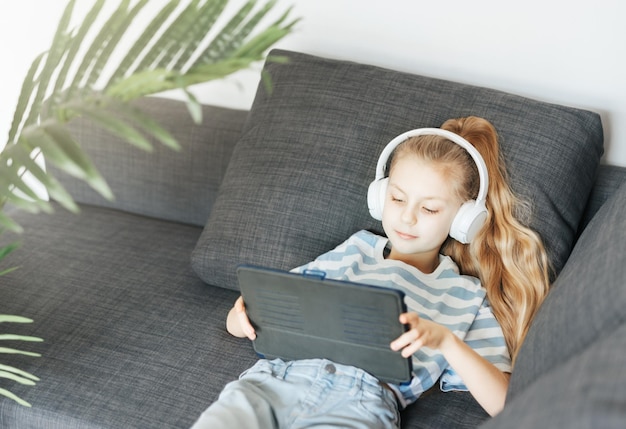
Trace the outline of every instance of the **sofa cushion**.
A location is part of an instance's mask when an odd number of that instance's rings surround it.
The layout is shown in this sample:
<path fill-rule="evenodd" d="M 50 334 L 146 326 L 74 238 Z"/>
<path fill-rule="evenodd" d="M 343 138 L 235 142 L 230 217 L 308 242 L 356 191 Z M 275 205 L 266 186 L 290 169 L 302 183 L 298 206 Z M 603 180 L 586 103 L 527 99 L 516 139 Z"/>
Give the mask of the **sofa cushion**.
<path fill-rule="evenodd" d="M 248 263 L 287 269 L 304 263 L 337 245 L 360 228 L 381 232 L 381 224 L 369 217 L 366 201 L 367 187 L 374 177 L 376 161 L 382 148 L 396 135 L 415 127 L 438 127 L 448 118 L 472 115 L 482 116 L 493 122 L 499 132 L 514 190 L 534 203 L 535 215 L 530 223 L 543 237 L 557 273 L 569 254 L 602 151 L 603 138 L 600 117 L 594 113 L 532 100 L 503 92 L 358 64 L 284 51 L 276 51 L 271 54 L 288 57 L 288 64 L 270 62 L 264 67 L 274 83 L 271 94 L 260 86 L 240 140 L 234 151 L 216 202 L 192 257 L 194 269 L 207 283 L 237 289 L 235 270 L 237 264 Z"/>
<path fill-rule="evenodd" d="M 216 197 L 233 149 L 239 137 L 247 115 L 246 111 L 203 105 L 203 122 L 199 125 L 194 123 L 184 102 L 158 97 L 146 97 L 135 101 L 135 105 L 149 116 L 156 120 L 177 139 L 182 148 L 179 152 L 171 150 L 149 136 L 155 149 L 150 153 L 132 146 L 86 119 L 80 118 L 70 122 L 69 127 L 75 138 L 108 182 L 115 196 L 115 201 L 107 201 L 83 182 L 52 169 L 77 202 L 116 208 L 134 213 L 201 226 L 205 223 Z"/>
<path fill-rule="evenodd" d="M 426 429 L 441 429 L 445 428 L 464 429 L 475 428 L 490 417 L 479 404 L 475 401 L 470 392 L 460 391 L 443 392 L 436 387 L 431 389 L 425 395 L 420 397 L 418 401 L 404 409 L 401 414 L 403 429 L 413 428 Z"/>
<path fill-rule="evenodd" d="M 621 185 L 626 182 L 626 167 L 613 165 L 601 164 L 598 169 L 597 176 L 594 182 L 594 185 L 589 196 L 583 218 L 579 226 L 579 233 L 581 233 L 595 215 L 600 208 L 616 191 Z"/>
<path fill-rule="evenodd" d="M 563 365 L 587 349 L 594 349 L 596 342 L 612 337 L 614 331 L 622 329 L 625 322 L 626 294 L 626 217 L 623 212 L 626 205 L 626 183 L 624 183 L 610 200 L 604 204 L 580 237 L 568 261 L 535 319 L 518 357 L 509 390 L 509 398 L 513 399 L 530 385 L 554 369 Z M 578 380 L 581 374 L 573 372 L 568 374 L 570 382 Z M 626 366 L 626 357 L 623 353 L 617 352 L 621 357 L 622 367 Z M 622 389 L 626 384 L 625 373 L 622 369 Z M 572 409 L 576 408 L 576 404 L 572 404 Z"/>
<path fill-rule="evenodd" d="M 626 409 L 625 405 L 626 391 L 626 353 L 626 324 L 622 322 L 620 327 L 603 335 L 589 347 L 559 363 L 553 370 L 539 378 L 507 403 L 503 411 L 493 419 L 480 426 L 480 429 L 512 429 L 525 428 L 580 429 L 598 428 L 607 429 L 624 429 L 626 420 Z M 581 312 L 571 311 L 580 316 Z"/>
<path fill-rule="evenodd" d="M 41 353 L 42 357 L 2 354 L 0 362 L 31 372 L 42 380 L 35 386 L 25 386 L 6 380 L 0 384 L 31 403 L 34 407 L 26 408 L 8 399 L 0 399 L 0 427 L 7 429 L 58 429 L 149 428 L 170 429 L 189 428 L 206 407 L 216 399 L 223 386 L 257 360 L 250 342 L 235 338 L 226 332 L 224 320 L 238 294 L 228 289 L 207 287 L 189 267 L 189 255 L 201 232 L 201 228 L 134 215 L 110 209 L 83 205 L 78 217 L 58 207 L 52 215 L 13 213 L 26 231 L 19 238 L 23 245 L 3 261 L 3 268 L 19 266 L 18 270 L 3 276 L 0 285 L 1 312 L 33 318 L 33 324 L 2 327 L 12 333 L 40 336 L 44 343 L 19 343 L 2 341 L 3 345 Z M 15 238 L 5 232 L 0 243 L 4 244 Z"/>

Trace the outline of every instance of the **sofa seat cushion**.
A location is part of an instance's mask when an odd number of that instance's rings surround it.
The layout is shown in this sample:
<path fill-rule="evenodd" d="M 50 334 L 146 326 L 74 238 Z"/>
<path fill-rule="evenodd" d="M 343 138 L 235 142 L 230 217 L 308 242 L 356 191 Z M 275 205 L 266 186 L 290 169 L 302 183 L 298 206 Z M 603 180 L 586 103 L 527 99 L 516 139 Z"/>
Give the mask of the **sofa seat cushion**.
<path fill-rule="evenodd" d="M 192 257 L 194 269 L 204 280 L 223 287 L 237 289 L 236 265 L 245 263 L 289 269 L 307 262 L 338 245 L 357 230 L 366 229 L 381 232 L 381 224 L 369 217 L 366 200 L 367 187 L 374 178 L 376 162 L 383 147 L 395 136 L 410 129 L 421 127 L 438 127 L 449 118 L 473 115 L 482 116 L 493 122 L 499 133 L 514 189 L 534 205 L 535 213 L 529 224 L 542 235 L 556 272 L 562 267 L 570 252 L 603 149 L 602 129 L 599 114 L 537 101 L 498 91 L 389 70 L 371 66 L 278 50 L 271 54 L 287 57 L 287 64 L 271 62 L 264 67 L 274 83 L 271 94 L 260 86 L 240 139 L 235 148 L 213 209 Z"/>
<path fill-rule="evenodd" d="M 403 410 L 401 416 L 404 428 L 427 429 L 466 429 L 478 427 L 480 423 L 489 419 L 489 415 L 484 410 L 474 399 L 470 393 L 461 391 L 443 392 L 435 386 L 415 403 Z"/>
<path fill-rule="evenodd" d="M 223 386 L 256 360 L 251 343 L 231 337 L 223 327 L 226 315 L 237 295 L 231 291 L 206 285 L 191 270 L 188 257 L 200 233 L 200 228 L 96 207 L 82 206 L 82 213 L 76 216 L 58 208 L 53 215 L 32 215 L 21 213 L 17 218 L 26 231 L 19 238 L 23 245 L 3 262 L 3 267 L 16 266 L 21 268 L 2 277 L 0 283 L 1 312 L 33 318 L 33 324 L 2 326 L 9 332 L 43 337 L 44 343 L 10 343 L 15 347 L 40 352 L 42 358 L 2 355 L 1 361 L 37 375 L 41 380 L 34 388 L 4 381 L 0 384 L 31 403 L 34 407 L 27 409 L 7 399 L 0 400 L 0 427 L 21 429 L 181 428 L 189 427 L 205 408 L 216 399 Z M 5 233 L 1 243 L 6 244 L 11 237 Z"/>

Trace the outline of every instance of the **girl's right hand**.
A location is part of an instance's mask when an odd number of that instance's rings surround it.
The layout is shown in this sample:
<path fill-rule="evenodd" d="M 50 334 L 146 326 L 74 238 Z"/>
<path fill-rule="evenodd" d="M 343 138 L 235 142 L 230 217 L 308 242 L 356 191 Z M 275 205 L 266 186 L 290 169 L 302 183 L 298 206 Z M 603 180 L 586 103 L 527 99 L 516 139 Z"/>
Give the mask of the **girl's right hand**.
<path fill-rule="evenodd" d="M 229 333 L 234 336 L 243 338 L 246 337 L 253 341 L 256 337 L 256 333 L 246 313 L 244 301 L 241 295 L 235 302 L 234 306 L 230 311 L 227 320 L 227 329 Z"/>

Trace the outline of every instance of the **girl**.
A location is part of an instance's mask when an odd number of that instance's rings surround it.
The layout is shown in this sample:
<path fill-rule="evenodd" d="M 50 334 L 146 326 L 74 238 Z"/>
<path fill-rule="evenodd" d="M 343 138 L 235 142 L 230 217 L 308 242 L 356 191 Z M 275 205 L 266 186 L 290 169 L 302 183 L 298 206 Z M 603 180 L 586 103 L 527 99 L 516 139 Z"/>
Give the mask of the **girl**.
<path fill-rule="evenodd" d="M 327 277 L 403 289 L 408 310 L 398 321 L 409 326 L 409 330 L 391 343 L 390 347 L 413 359 L 414 375 L 410 385 L 388 385 L 359 369 L 318 359 L 290 362 L 262 360 L 225 388 L 217 401 L 203 413 L 193 428 L 301 428 L 319 425 L 331 427 L 378 428 L 400 427 L 399 410 L 415 400 L 439 379 L 442 390 L 468 390 L 489 414 L 494 415 L 503 408 L 512 365 L 535 314 L 547 293 L 549 284 L 547 256 L 538 235 L 516 220 L 525 206 L 519 203 L 509 187 L 495 129 L 487 120 L 476 117 L 447 120 L 441 128 L 464 138 L 470 149 L 439 135 L 422 135 L 411 137 L 399 144 L 392 154 L 382 198 L 382 223 L 386 238 L 364 231 L 358 232 L 338 247 L 295 271 L 315 269 L 326 271 Z M 478 196 L 488 181 L 487 196 L 478 228 L 468 245 L 449 237 L 455 218 L 466 202 Z M 227 329 L 233 335 L 253 340 L 256 336 L 240 296 L 228 314 Z M 469 152 L 472 145 L 482 157 L 487 171 L 482 173 Z"/>

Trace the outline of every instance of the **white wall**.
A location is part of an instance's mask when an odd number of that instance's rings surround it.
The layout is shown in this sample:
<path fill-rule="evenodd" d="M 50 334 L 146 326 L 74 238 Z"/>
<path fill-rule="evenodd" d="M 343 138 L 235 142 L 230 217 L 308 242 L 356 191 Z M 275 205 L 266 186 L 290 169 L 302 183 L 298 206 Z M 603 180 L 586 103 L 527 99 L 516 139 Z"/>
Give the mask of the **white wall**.
<path fill-rule="evenodd" d="M 279 7 L 294 5 L 294 14 L 303 18 L 295 32 L 276 46 L 324 56 L 353 60 L 405 71 L 491 87 L 547 101 L 594 110 L 602 115 L 605 131 L 605 163 L 626 166 L 626 28 L 621 21 L 626 15 L 626 2 L 619 0 L 527 0 L 523 2 L 507 2 L 499 0 L 279 0 Z M 21 81 L 35 55 L 46 49 L 66 0 L 21 0 L 0 5 L 0 51 L 3 67 L 0 85 L 0 135 L 6 135 Z M 251 104 L 258 80 L 258 68 L 240 73 L 223 81 L 197 87 L 195 91 L 202 101 L 233 107 L 247 108 Z M 79 5 L 84 11 L 91 2 L 80 0 Z M 234 8 L 244 0 L 231 0 Z M 161 5 L 164 0 L 152 0 Z M 114 6 L 118 1 L 108 0 Z"/>

